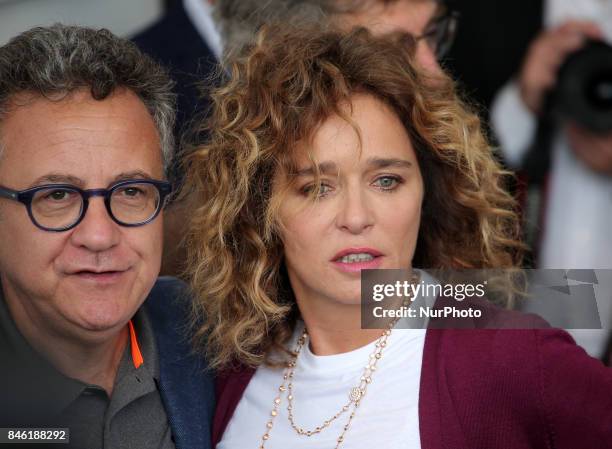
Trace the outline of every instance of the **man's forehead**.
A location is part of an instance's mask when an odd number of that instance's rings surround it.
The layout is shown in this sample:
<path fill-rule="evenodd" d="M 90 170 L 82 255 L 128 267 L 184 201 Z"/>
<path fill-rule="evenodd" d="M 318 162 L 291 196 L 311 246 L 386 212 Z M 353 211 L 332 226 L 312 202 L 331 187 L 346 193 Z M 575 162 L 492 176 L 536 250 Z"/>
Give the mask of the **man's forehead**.
<path fill-rule="evenodd" d="M 357 11 L 338 16 L 338 21 L 342 27 L 365 26 L 371 29 L 375 33 L 385 33 L 397 31 L 402 31 L 420 35 L 427 24 L 435 15 L 441 3 L 435 0 L 394 0 L 390 1 L 376 0 L 367 3 L 367 6 Z"/>
<path fill-rule="evenodd" d="M 84 87 L 66 92 L 62 91 L 45 93 L 35 92 L 27 90 L 11 94 L 6 102 L 6 106 L 2 108 L 8 114 L 16 112 L 23 107 L 35 107 L 57 113 L 59 111 L 72 108 L 75 109 L 87 106 L 94 107 L 120 103 L 125 104 L 129 104 L 129 108 L 146 110 L 146 107 L 142 101 L 134 92 L 129 89 L 123 88 L 118 88 L 105 98 L 99 99 L 93 99 L 90 87 Z"/>
<path fill-rule="evenodd" d="M 10 169 L 21 169 L 31 175 L 31 179 L 59 172 L 83 178 L 95 173 L 97 178 L 108 178 L 126 170 L 141 170 L 158 179 L 163 173 L 159 138 L 154 122 L 147 109 L 137 96 L 128 91 L 115 94 L 101 101 L 94 100 L 87 91 L 73 93 L 60 99 L 49 99 L 27 93 L 14 97 L 12 110 L 3 118 L 0 130 L 5 152 L 0 169 L 0 174 L 6 175 L 5 163 L 11 165 Z"/>
<path fill-rule="evenodd" d="M 415 5 L 423 5 L 423 4 L 435 6 L 445 3 L 443 0 L 365 0 L 357 4 L 365 10 L 369 8 L 376 7 L 384 7 L 389 6 L 400 3 Z M 342 5 L 346 5 L 355 4 L 354 0 L 338 0 L 338 4 Z"/>

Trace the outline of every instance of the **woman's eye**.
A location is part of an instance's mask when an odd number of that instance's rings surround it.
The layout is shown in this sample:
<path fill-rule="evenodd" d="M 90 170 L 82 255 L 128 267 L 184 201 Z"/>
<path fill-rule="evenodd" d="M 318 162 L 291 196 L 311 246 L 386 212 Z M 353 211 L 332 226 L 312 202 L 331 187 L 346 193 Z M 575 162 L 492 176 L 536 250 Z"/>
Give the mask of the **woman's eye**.
<path fill-rule="evenodd" d="M 374 181 L 374 185 L 382 190 L 392 190 L 397 187 L 397 185 L 401 183 L 401 179 L 395 176 L 381 176 Z"/>
<path fill-rule="evenodd" d="M 318 191 L 316 194 L 317 197 L 325 196 L 326 195 L 332 190 L 331 186 L 324 184 L 320 184 L 318 187 Z M 307 196 L 312 194 L 317 187 L 317 185 L 315 184 L 310 184 L 302 188 L 302 193 Z"/>

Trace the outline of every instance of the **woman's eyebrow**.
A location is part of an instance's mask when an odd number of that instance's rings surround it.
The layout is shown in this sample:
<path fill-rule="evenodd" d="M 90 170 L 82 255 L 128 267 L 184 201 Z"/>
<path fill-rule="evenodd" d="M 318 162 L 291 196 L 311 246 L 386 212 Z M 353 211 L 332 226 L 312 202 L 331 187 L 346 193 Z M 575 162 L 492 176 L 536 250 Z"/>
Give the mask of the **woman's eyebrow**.
<path fill-rule="evenodd" d="M 317 164 L 318 171 L 322 174 L 337 174 L 338 170 L 337 165 L 333 162 L 328 161 Z M 315 176 L 315 168 L 311 166 L 305 168 L 297 170 L 294 176 Z"/>
<path fill-rule="evenodd" d="M 390 167 L 409 168 L 413 166 L 412 162 L 404 159 L 396 158 L 384 158 L 374 157 L 367 160 L 367 165 L 373 168 L 385 168 Z"/>
<path fill-rule="evenodd" d="M 369 168 L 378 169 L 391 167 L 406 168 L 411 168 L 414 164 L 406 159 L 396 158 L 388 158 L 374 157 L 367 160 L 366 164 Z M 316 165 L 320 174 L 337 174 L 338 170 L 337 165 L 333 162 L 327 161 Z M 295 176 L 302 177 L 311 176 L 315 176 L 315 168 L 311 166 L 300 169 L 295 172 Z"/>

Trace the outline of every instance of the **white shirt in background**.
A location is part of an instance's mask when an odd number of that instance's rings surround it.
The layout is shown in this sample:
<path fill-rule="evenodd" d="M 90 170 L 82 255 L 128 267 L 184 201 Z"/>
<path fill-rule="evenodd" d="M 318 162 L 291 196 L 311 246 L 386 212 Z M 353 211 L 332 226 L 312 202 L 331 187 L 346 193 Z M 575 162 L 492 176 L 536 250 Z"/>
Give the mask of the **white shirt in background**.
<path fill-rule="evenodd" d="M 212 17 L 212 5 L 206 0 L 183 0 L 183 5 L 189 18 L 199 34 L 218 60 L 220 61 L 223 49 L 221 37 Z"/>

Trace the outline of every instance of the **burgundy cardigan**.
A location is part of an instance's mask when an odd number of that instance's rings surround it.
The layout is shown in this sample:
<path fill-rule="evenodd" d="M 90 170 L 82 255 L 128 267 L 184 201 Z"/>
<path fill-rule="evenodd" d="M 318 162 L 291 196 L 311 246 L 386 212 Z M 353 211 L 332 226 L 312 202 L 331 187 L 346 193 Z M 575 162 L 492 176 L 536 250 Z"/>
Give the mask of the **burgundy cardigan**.
<path fill-rule="evenodd" d="M 483 329 L 427 329 L 425 340 L 419 398 L 419 423 L 422 449 L 612 449 L 612 370 L 585 353 L 566 332 L 554 329 L 495 330 Z M 254 369 L 242 369 L 220 376 L 217 381 L 217 404 L 213 427 L 213 448 L 219 442 L 245 389 L 254 373 Z"/>

